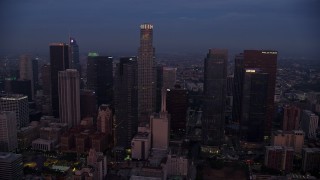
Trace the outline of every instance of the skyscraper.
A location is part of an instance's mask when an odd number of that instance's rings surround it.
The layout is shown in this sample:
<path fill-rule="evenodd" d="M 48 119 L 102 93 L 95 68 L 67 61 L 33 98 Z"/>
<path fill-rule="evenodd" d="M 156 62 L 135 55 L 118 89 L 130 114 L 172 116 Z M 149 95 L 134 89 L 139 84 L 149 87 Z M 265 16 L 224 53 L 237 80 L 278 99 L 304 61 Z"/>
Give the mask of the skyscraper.
<path fill-rule="evenodd" d="M 284 108 L 284 113 L 283 117 L 282 130 L 285 131 L 298 130 L 299 128 L 300 119 L 300 115 L 301 111 L 300 108 L 294 105 L 285 105 Z"/>
<path fill-rule="evenodd" d="M 58 78 L 58 85 L 59 103 L 59 107 L 60 121 L 63 123 L 67 123 L 69 127 L 71 127 L 76 126 L 80 124 L 80 80 L 78 71 L 75 69 L 68 69 L 64 71 L 59 71 Z"/>
<path fill-rule="evenodd" d="M 103 133 L 107 135 L 109 145 L 112 140 L 111 138 L 113 133 L 112 131 L 113 129 L 113 112 L 109 105 L 103 104 L 99 106 L 97 120 L 97 131 Z"/>
<path fill-rule="evenodd" d="M 0 96 L 0 111 L 13 111 L 16 113 L 17 125 L 16 125 L 18 129 L 25 127 L 29 124 L 29 111 L 28 100 L 27 96 L 16 94 L 12 94 L 8 95 Z"/>
<path fill-rule="evenodd" d="M 51 94 L 51 68 L 50 64 L 44 64 L 41 68 L 41 79 L 42 83 L 43 95 L 45 95 L 50 96 Z"/>
<path fill-rule="evenodd" d="M 123 147 L 130 147 L 131 140 L 137 132 L 138 126 L 137 107 L 138 103 L 137 84 L 137 61 L 136 57 L 126 57 L 124 58 L 120 58 L 120 63 L 117 64 L 115 76 L 115 112 L 116 120 L 115 127 L 116 145 Z"/>
<path fill-rule="evenodd" d="M 20 154 L 8 153 L 4 152 L 0 152 L 0 175 L 1 179 L 6 180 L 10 180 L 14 179 L 15 180 L 19 180 L 23 179 L 23 166 L 22 155 Z"/>
<path fill-rule="evenodd" d="M 251 140 L 255 141 L 259 141 L 263 140 L 263 136 L 269 136 L 271 132 L 271 125 L 274 115 L 274 99 L 275 85 L 277 62 L 277 51 L 252 50 L 246 50 L 241 55 L 236 56 L 235 63 L 234 86 L 233 121 L 239 122 L 242 130 L 242 135 L 245 136 L 249 135 L 244 130 L 251 133 Z M 250 122 L 253 131 L 247 126 L 247 122 Z M 258 131 L 257 124 L 260 128 Z"/>
<path fill-rule="evenodd" d="M 52 112 L 54 117 L 59 117 L 59 105 L 58 86 L 58 73 L 59 71 L 63 71 L 70 68 L 69 55 L 69 49 L 67 44 L 63 43 L 53 43 L 51 44 L 50 45 L 50 58 L 51 78 L 51 88 L 52 108 Z"/>
<path fill-rule="evenodd" d="M 217 145 L 221 144 L 224 138 L 225 111 L 226 88 L 227 68 L 228 52 L 224 49 L 210 49 L 205 59 L 204 66 L 204 102 L 202 126 L 202 137 L 204 145 Z"/>
<path fill-rule="evenodd" d="M 174 88 L 176 81 L 176 74 L 177 68 L 168 67 L 164 67 L 163 70 L 163 88 L 167 89 L 171 89 Z"/>
<path fill-rule="evenodd" d="M 70 37 L 69 40 L 69 57 L 71 65 L 71 67 L 69 68 L 76 69 L 77 69 L 79 73 L 79 74 L 81 78 L 81 68 L 79 58 L 79 47 L 75 39 L 76 38 Z"/>
<path fill-rule="evenodd" d="M 81 119 L 87 117 L 96 117 L 97 113 L 97 109 L 96 96 L 94 91 L 92 90 L 82 89 L 80 92 L 80 105 Z"/>
<path fill-rule="evenodd" d="M 23 80 L 30 80 L 31 82 L 31 87 L 30 85 L 31 91 L 31 99 L 33 99 L 34 93 L 34 79 L 33 74 L 34 76 L 33 67 L 33 60 L 32 60 L 30 55 L 21 55 L 20 58 L 20 79 Z"/>
<path fill-rule="evenodd" d="M 139 123 L 148 123 L 150 115 L 155 111 L 156 95 L 156 87 L 155 54 L 155 50 L 153 46 L 153 25 L 148 23 L 140 25 L 140 45 L 138 55 L 138 117 Z"/>
<path fill-rule="evenodd" d="M 88 55 L 87 68 L 87 89 L 94 90 L 97 97 L 97 101 L 98 105 L 105 104 L 112 104 L 113 98 L 113 58 L 109 56 L 100 56 L 96 53 L 89 53 Z"/>
<path fill-rule="evenodd" d="M 0 111 L 0 151 L 4 152 L 17 150 L 15 149 L 18 148 L 17 137 L 17 123 L 16 116 L 14 111 Z"/>

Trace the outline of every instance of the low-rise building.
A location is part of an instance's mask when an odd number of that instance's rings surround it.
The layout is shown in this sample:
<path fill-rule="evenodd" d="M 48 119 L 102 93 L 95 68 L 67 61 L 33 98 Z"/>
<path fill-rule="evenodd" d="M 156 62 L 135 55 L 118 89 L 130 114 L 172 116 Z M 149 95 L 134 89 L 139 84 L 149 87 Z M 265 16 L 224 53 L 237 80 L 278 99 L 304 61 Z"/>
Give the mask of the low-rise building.
<path fill-rule="evenodd" d="M 35 139 L 37 140 L 32 141 L 32 148 L 35 150 L 47 151 L 51 151 L 55 150 L 56 141 L 52 140 L 39 139 Z"/>

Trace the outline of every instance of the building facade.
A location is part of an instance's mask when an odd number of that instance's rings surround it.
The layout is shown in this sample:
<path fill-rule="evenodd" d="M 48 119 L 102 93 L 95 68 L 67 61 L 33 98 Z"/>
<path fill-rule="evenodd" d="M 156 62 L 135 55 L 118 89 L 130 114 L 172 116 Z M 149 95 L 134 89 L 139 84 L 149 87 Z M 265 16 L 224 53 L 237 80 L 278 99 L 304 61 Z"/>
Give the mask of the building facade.
<path fill-rule="evenodd" d="M 302 111 L 301 120 L 301 128 L 305 133 L 306 137 L 311 138 L 316 138 L 316 131 L 318 127 L 318 125 L 319 117 L 315 114 L 312 112 L 308 110 L 304 110 Z"/>
<path fill-rule="evenodd" d="M 204 79 L 203 106 L 202 135 L 202 143 L 205 145 L 219 145 L 223 142 L 224 138 L 225 112 L 226 87 L 227 69 L 228 52 L 224 49 L 210 49 L 204 62 Z"/>
<path fill-rule="evenodd" d="M 120 62 L 121 63 L 117 64 L 115 78 L 115 128 L 115 133 L 116 145 L 124 147 L 130 147 L 132 139 L 137 132 L 138 126 L 138 104 L 137 81 L 137 61 L 135 57 L 129 57 L 127 58 L 120 58 Z"/>
<path fill-rule="evenodd" d="M 22 155 L 20 154 L 8 153 L 4 152 L 0 152 L 0 175 L 1 179 L 6 180 L 19 180 L 23 179 L 23 168 Z"/>
<path fill-rule="evenodd" d="M 266 167 L 280 171 L 292 172 L 293 167 L 294 152 L 293 148 L 288 147 L 276 146 L 266 146 L 265 161 L 265 165 Z"/>
<path fill-rule="evenodd" d="M 51 44 L 50 45 L 50 62 L 51 82 L 51 96 L 52 102 L 51 100 L 52 106 L 52 113 L 54 117 L 59 117 L 59 102 L 58 81 L 58 73 L 59 71 L 63 71 L 70 68 L 69 53 L 69 48 L 67 44 L 63 43 L 53 43 Z M 43 83 L 47 83 L 49 82 L 45 82 Z"/>
<path fill-rule="evenodd" d="M 27 96 L 16 94 L 8 94 L 10 95 L 5 95 L 1 96 L 0 94 L 0 111 L 14 111 L 16 115 L 17 129 L 28 126 L 29 122 L 29 115 L 28 98 Z"/>
<path fill-rule="evenodd" d="M 0 151 L 5 152 L 10 151 L 14 151 L 18 148 L 17 135 L 17 124 L 16 115 L 14 111 L 0 111 Z"/>
<path fill-rule="evenodd" d="M 80 80 L 78 71 L 74 69 L 67 69 L 67 70 L 59 72 L 58 79 L 59 104 L 59 106 L 60 122 L 65 123 L 67 123 L 69 127 L 75 126 L 80 124 Z"/>
<path fill-rule="evenodd" d="M 299 107 L 292 105 L 285 105 L 284 108 L 284 113 L 283 117 L 282 130 L 285 131 L 297 130 L 299 129 L 300 117 L 300 113 L 301 111 Z"/>
<path fill-rule="evenodd" d="M 271 145 L 274 146 L 283 146 L 295 148 L 294 149 L 296 153 L 301 153 L 302 148 L 304 144 L 304 136 L 305 136 L 304 132 L 300 130 L 286 131 L 277 130 L 272 133 L 271 140 Z"/>
<path fill-rule="evenodd" d="M 95 92 L 97 99 L 97 105 L 99 106 L 102 104 L 111 104 L 113 100 L 113 58 L 109 56 L 100 56 L 96 53 L 89 53 L 88 55 L 87 68 L 87 89 L 93 90 Z"/>
<path fill-rule="evenodd" d="M 155 111 L 156 97 L 156 78 L 155 55 L 155 50 L 153 46 L 153 24 L 142 24 L 140 27 L 140 45 L 138 55 L 138 119 L 139 123 L 148 123 L 150 115 Z"/>

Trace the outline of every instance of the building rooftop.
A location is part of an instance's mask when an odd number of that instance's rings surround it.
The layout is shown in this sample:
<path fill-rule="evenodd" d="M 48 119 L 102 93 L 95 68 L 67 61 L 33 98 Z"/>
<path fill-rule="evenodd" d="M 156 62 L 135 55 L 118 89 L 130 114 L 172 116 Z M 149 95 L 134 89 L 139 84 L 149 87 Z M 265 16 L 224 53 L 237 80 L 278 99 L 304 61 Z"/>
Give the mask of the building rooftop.
<path fill-rule="evenodd" d="M 135 140 L 140 139 L 148 139 L 149 133 L 147 132 L 138 132 L 134 137 L 133 139 Z"/>

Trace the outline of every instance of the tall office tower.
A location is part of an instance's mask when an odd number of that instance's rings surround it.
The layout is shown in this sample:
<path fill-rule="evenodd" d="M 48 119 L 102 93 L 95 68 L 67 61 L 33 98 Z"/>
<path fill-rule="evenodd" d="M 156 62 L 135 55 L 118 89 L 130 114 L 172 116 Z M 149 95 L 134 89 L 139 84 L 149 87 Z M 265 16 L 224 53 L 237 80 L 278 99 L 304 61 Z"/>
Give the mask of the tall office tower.
<path fill-rule="evenodd" d="M 87 89 L 94 90 L 97 97 L 97 101 L 98 105 L 105 104 L 112 104 L 113 100 L 113 58 L 109 56 L 100 56 L 96 53 L 89 53 L 88 55 L 87 68 Z"/>
<path fill-rule="evenodd" d="M 50 64 L 44 64 L 41 68 L 41 79 L 42 83 L 41 81 L 43 91 L 43 95 L 47 95 L 50 96 L 51 94 L 51 68 Z"/>
<path fill-rule="evenodd" d="M 17 123 L 16 116 L 14 111 L 0 111 L 0 151 L 4 152 L 17 150 L 15 149 L 18 148 L 17 137 Z"/>
<path fill-rule="evenodd" d="M 155 54 L 155 50 L 153 46 L 153 24 L 142 24 L 140 27 L 140 45 L 138 55 L 138 121 L 143 124 L 148 123 L 150 115 L 155 111 L 156 93 L 156 79 Z"/>
<path fill-rule="evenodd" d="M 20 129 L 20 128 L 28 126 L 29 122 L 29 111 L 28 100 L 27 96 L 25 96 L 17 94 L 9 94 L 11 95 L 6 95 L 0 96 L 0 111 L 14 111 L 16 114 L 17 124 L 17 128 Z"/>
<path fill-rule="evenodd" d="M 69 128 L 80 124 L 80 83 L 79 72 L 75 69 L 67 69 L 64 71 L 59 71 L 58 78 L 58 83 L 59 105 L 60 110 L 59 108 L 60 121 L 63 123 L 67 123 Z"/>
<path fill-rule="evenodd" d="M 204 102 L 202 126 L 202 139 L 204 145 L 219 145 L 223 142 L 224 138 L 225 112 L 226 86 L 227 71 L 228 51 L 224 49 L 210 49 L 205 60 L 204 65 Z"/>
<path fill-rule="evenodd" d="M 317 133 L 316 132 L 316 131 L 318 127 L 319 116 L 318 116 L 312 112 L 308 110 L 304 110 L 302 111 L 301 120 L 301 128 L 305 133 L 305 135 L 309 138 L 316 138 Z"/>
<path fill-rule="evenodd" d="M 87 117 L 96 117 L 97 111 L 96 99 L 95 92 L 92 90 L 81 90 L 80 93 L 80 105 L 81 119 Z"/>
<path fill-rule="evenodd" d="M 36 58 L 32 60 L 33 76 L 33 85 L 34 95 L 35 95 L 37 90 L 39 86 L 39 75 L 38 58 Z"/>
<path fill-rule="evenodd" d="M 6 152 L 0 152 L 0 175 L 1 179 L 6 180 L 19 180 L 23 179 L 23 167 L 22 156 L 21 154 L 17 154 Z"/>
<path fill-rule="evenodd" d="M 159 113 L 154 113 L 154 114 L 150 116 L 150 123 L 152 138 L 151 143 L 152 141 L 152 148 L 155 149 L 167 150 L 169 146 L 169 141 L 170 135 L 169 137 L 170 131 L 170 113 L 169 115 L 166 109 L 166 91 L 164 88 L 162 91 L 162 101 L 161 112 Z"/>
<path fill-rule="evenodd" d="M 188 93 L 186 89 L 182 89 L 181 86 L 177 85 L 176 84 L 175 88 L 169 89 L 167 91 L 167 110 L 170 115 L 171 115 L 170 130 L 173 133 L 185 134 L 186 128 L 186 123 L 188 104 Z"/>
<path fill-rule="evenodd" d="M 138 113 L 137 105 L 138 107 L 137 80 L 137 62 L 136 57 L 126 57 L 124 58 L 120 58 L 120 62 L 116 65 L 115 82 L 115 117 L 116 122 L 115 123 L 115 127 L 116 145 L 123 147 L 130 147 L 131 141 L 134 136 L 137 132 L 138 126 L 137 111 Z"/>
<path fill-rule="evenodd" d="M 168 67 L 164 67 L 163 70 L 163 88 L 167 89 L 171 89 L 174 88 L 176 81 L 176 74 L 177 68 Z"/>
<path fill-rule="evenodd" d="M 70 68 L 69 56 L 68 49 L 69 49 L 67 44 L 63 43 L 52 43 L 54 44 L 50 44 L 50 54 L 51 82 L 51 90 L 52 108 L 52 112 L 54 117 L 59 117 L 59 105 L 58 86 L 58 73 L 59 71 L 63 71 Z"/>
<path fill-rule="evenodd" d="M 268 79 L 269 74 L 261 72 L 257 69 L 258 70 L 252 69 L 245 69 L 245 73 L 243 83 L 242 106 L 242 112 L 240 125 L 241 125 L 242 134 L 248 141 L 257 142 L 262 141 L 264 137 L 264 129 L 263 125 L 267 120 L 267 112 L 266 105 L 267 101 Z"/>
<path fill-rule="evenodd" d="M 71 65 L 72 70 L 73 69 L 77 69 L 79 73 L 79 74 L 81 78 L 81 68 L 79 58 L 79 47 L 75 39 L 76 38 L 70 37 L 69 40 L 69 57 Z"/>
<path fill-rule="evenodd" d="M 300 112 L 301 112 L 300 108 L 294 105 L 285 105 L 284 108 L 284 113 L 283 117 L 282 130 L 285 131 L 297 130 L 299 129 L 300 117 Z"/>
<path fill-rule="evenodd" d="M 33 62 L 30 55 L 21 55 L 20 58 L 20 79 L 23 80 L 30 80 L 31 82 L 31 86 L 32 98 L 33 100 L 34 92 L 34 86 L 33 69 Z"/>
<path fill-rule="evenodd" d="M 158 64 L 156 67 L 156 108 L 155 112 L 160 112 L 161 108 L 162 91 L 163 85 L 163 65 Z"/>
<path fill-rule="evenodd" d="M 240 123 L 241 129 L 251 133 L 252 141 L 262 141 L 264 137 L 262 136 L 270 136 L 271 130 L 271 123 L 274 117 L 274 100 L 275 84 L 277 64 L 277 51 L 251 50 L 245 50 L 244 53 L 236 57 L 235 64 L 235 72 L 234 101 L 233 108 L 234 112 L 233 117 L 235 121 Z M 247 126 L 247 122 L 251 124 L 252 130 Z M 245 88 L 247 92 L 243 92 Z M 244 134 L 248 135 L 247 133 L 243 132 Z M 247 94 L 251 92 L 251 95 Z M 249 101 L 252 104 L 248 104 Z M 257 134 L 255 135 L 254 130 Z M 242 106 L 246 105 L 246 107 Z"/>
<path fill-rule="evenodd" d="M 112 134 L 113 124 L 113 112 L 109 105 L 103 104 L 99 107 L 98 111 L 97 122 L 97 131 L 103 133 L 105 133 L 110 138 Z"/>

